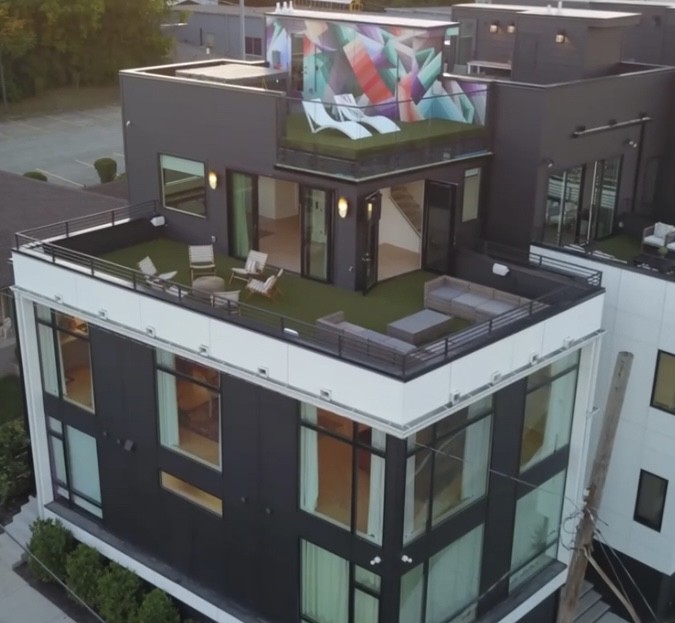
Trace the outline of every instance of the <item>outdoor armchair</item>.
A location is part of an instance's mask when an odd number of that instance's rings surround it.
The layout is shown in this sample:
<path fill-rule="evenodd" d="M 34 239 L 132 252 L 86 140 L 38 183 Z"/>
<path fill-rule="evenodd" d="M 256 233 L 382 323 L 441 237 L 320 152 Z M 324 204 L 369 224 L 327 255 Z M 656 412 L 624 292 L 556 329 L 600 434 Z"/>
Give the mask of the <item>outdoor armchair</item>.
<path fill-rule="evenodd" d="M 253 277 L 258 277 L 263 274 L 268 257 L 267 254 L 259 251 L 251 250 L 248 254 L 245 264 L 243 268 L 231 268 L 230 284 L 233 279 L 237 279 L 248 282 L 249 279 Z"/>
<path fill-rule="evenodd" d="M 269 277 L 264 281 L 256 279 L 251 279 L 245 287 L 249 296 L 253 294 L 259 294 L 273 301 L 276 296 L 281 295 L 281 291 L 277 284 L 283 274 L 284 270 L 282 267 L 277 274 Z"/>
<path fill-rule="evenodd" d="M 202 275 L 215 275 L 215 262 L 213 244 L 208 245 L 195 245 L 189 246 L 189 262 L 190 266 L 191 280 L 194 281 L 196 272 Z"/>
<path fill-rule="evenodd" d="M 147 256 L 137 263 L 140 271 L 146 278 L 150 282 L 161 282 L 173 279 L 176 275 L 178 271 L 170 271 L 163 273 L 159 273 L 154 263 L 150 257 Z"/>

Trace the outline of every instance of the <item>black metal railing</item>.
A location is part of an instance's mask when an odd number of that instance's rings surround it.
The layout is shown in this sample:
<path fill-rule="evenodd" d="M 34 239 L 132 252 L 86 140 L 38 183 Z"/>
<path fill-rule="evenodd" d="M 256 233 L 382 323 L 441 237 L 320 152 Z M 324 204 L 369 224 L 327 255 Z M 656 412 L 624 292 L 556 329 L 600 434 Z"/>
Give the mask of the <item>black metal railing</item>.
<path fill-rule="evenodd" d="M 243 302 L 237 302 L 201 291 L 174 281 L 161 281 L 130 268 L 61 246 L 53 239 L 71 237 L 98 227 L 113 226 L 135 219 L 157 216 L 156 203 L 150 202 L 108 211 L 21 232 L 15 235 L 16 251 L 157 298 L 296 344 L 399 378 L 408 379 L 457 358 L 469 347 L 475 347 L 477 341 L 486 342 L 498 339 L 517 329 L 517 325 L 533 321 L 535 316 L 542 319 L 575 304 L 598 289 L 601 284 L 601 273 L 596 271 L 532 253 L 513 257 L 514 269 L 524 266 L 540 269 L 570 278 L 559 287 L 523 305 L 405 353 L 363 337 L 343 333 L 340 329 L 296 319 Z"/>

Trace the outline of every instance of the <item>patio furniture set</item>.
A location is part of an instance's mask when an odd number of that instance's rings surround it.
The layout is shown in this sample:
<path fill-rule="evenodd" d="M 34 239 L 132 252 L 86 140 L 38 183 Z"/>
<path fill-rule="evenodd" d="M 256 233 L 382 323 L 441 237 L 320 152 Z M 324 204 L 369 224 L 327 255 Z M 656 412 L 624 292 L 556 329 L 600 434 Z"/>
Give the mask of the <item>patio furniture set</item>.
<path fill-rule="evenodd" d="M 442 275 L 426 283 L 424 289 L 424 309 L 388 324 L 385 334 L 357 325 L 346 320 L 344 312 L 339 311 L 317 319 L 317 325 L 336 334 L 364 340 L 370 345 L 374 344 L 399 354 L 406 354 L 423 345 L 441 338 L 452 332 L 453 320 L 459 318 L 473 322 L 481 322 L 531 303 L 530 299 L 505 292 L 488 286 L 484 286 L 446 275 Z"/>
<path fill-rule="evenodd" d="M 207 297 L 214 307 L 231 307 L 239 302 L 240 290 L 225 290 L 225 279 L 217 275 L 213 245 L 191 245 L 189 249 L 189 262 L 192 292 L 198 297 Z M 267 261 L 267 254 L 251 250 L 243 268 L 236 267 L 232 268 L 229 281 L 238 280 L 245 282 L 244 289 L 249 296 L 257 294 L 273 300 L 281 293 L 278 283 L 283 274 L 283 269 L 263 279 Z M 151 257 L 146 257 L 137 263 L 139 270 L 144 276 L 149 287 L 158 288 L 168 293 L 177 295 L 179 291 L 177 286 L 171 283 L 178 271 L 159 273 Z"/>
<path fill-rule="evenodd" d="M 641 253 L 630 260 L 633 266 L 651 269 L 667 275 L 675 274 L 675 226 L 666 223 L 658 222 L 653 225 L 644 229 L 642 237 L 642 249 Z"/>

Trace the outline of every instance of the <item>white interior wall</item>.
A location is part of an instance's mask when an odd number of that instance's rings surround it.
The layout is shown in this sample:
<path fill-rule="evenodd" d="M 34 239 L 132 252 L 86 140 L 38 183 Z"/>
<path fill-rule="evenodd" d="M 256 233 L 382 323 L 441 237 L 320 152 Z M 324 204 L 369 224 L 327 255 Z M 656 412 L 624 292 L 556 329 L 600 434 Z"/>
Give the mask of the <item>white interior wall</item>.
<path fill-rule="evenodd" d="M 381 202 L 381 217 L 379 227 L 379 244 L 390 244 L 411 251 L 415 253 L 419 253 L 421 248 L 421 238 L 409 224 L 392 201 L 389 187 L 381 191 L 382 195 Z"/>
<path fill-rule="evenodd" d="M 417 180 L 419 181 L 410 182 L 404 185 L 408 191 L 418 204 L 423 207 L 424 203 L 424 194 L 425 180 Z"/>
<path fill-rule="evenodd" d="M 258 180 L 259 216 L 275 220 L 297 215 L 298 213 L 298 189 L 297 184 L 283 180 L 260 176 Z"/>

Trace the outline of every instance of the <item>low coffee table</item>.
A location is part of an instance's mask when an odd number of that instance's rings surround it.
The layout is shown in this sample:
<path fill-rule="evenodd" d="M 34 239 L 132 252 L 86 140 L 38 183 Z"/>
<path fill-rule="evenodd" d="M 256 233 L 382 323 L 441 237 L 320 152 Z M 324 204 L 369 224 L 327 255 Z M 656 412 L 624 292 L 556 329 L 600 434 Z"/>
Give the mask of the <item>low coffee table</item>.
<path fill-rule="evenodd" d="M 415 345 L 419 345 L 433 340 L 442 337 L 451 331 L 453 316 L 451 316 L 430 310 L 426 309 L 409 316 L 397 320 L 387 325 L 387 335 L 394 337 Z"/>
<path fill-rule="evenodd" d="M 205 276 L 198 277 L 192 281 L 192 289 L 200 292 L 209 293 L 222 292 L 225 288 L 225 283 L 224 279 L 215 275 L 207 275 Z"/>
<path fill-rule="evenodd" d="M 664 274 L 669 275 L 675 273 L 675 257 L 669 256 L 662 256 L 654 254 L 642 253 L 631 259 L 631 264 L 636 267 L 646 267 Z"/>

